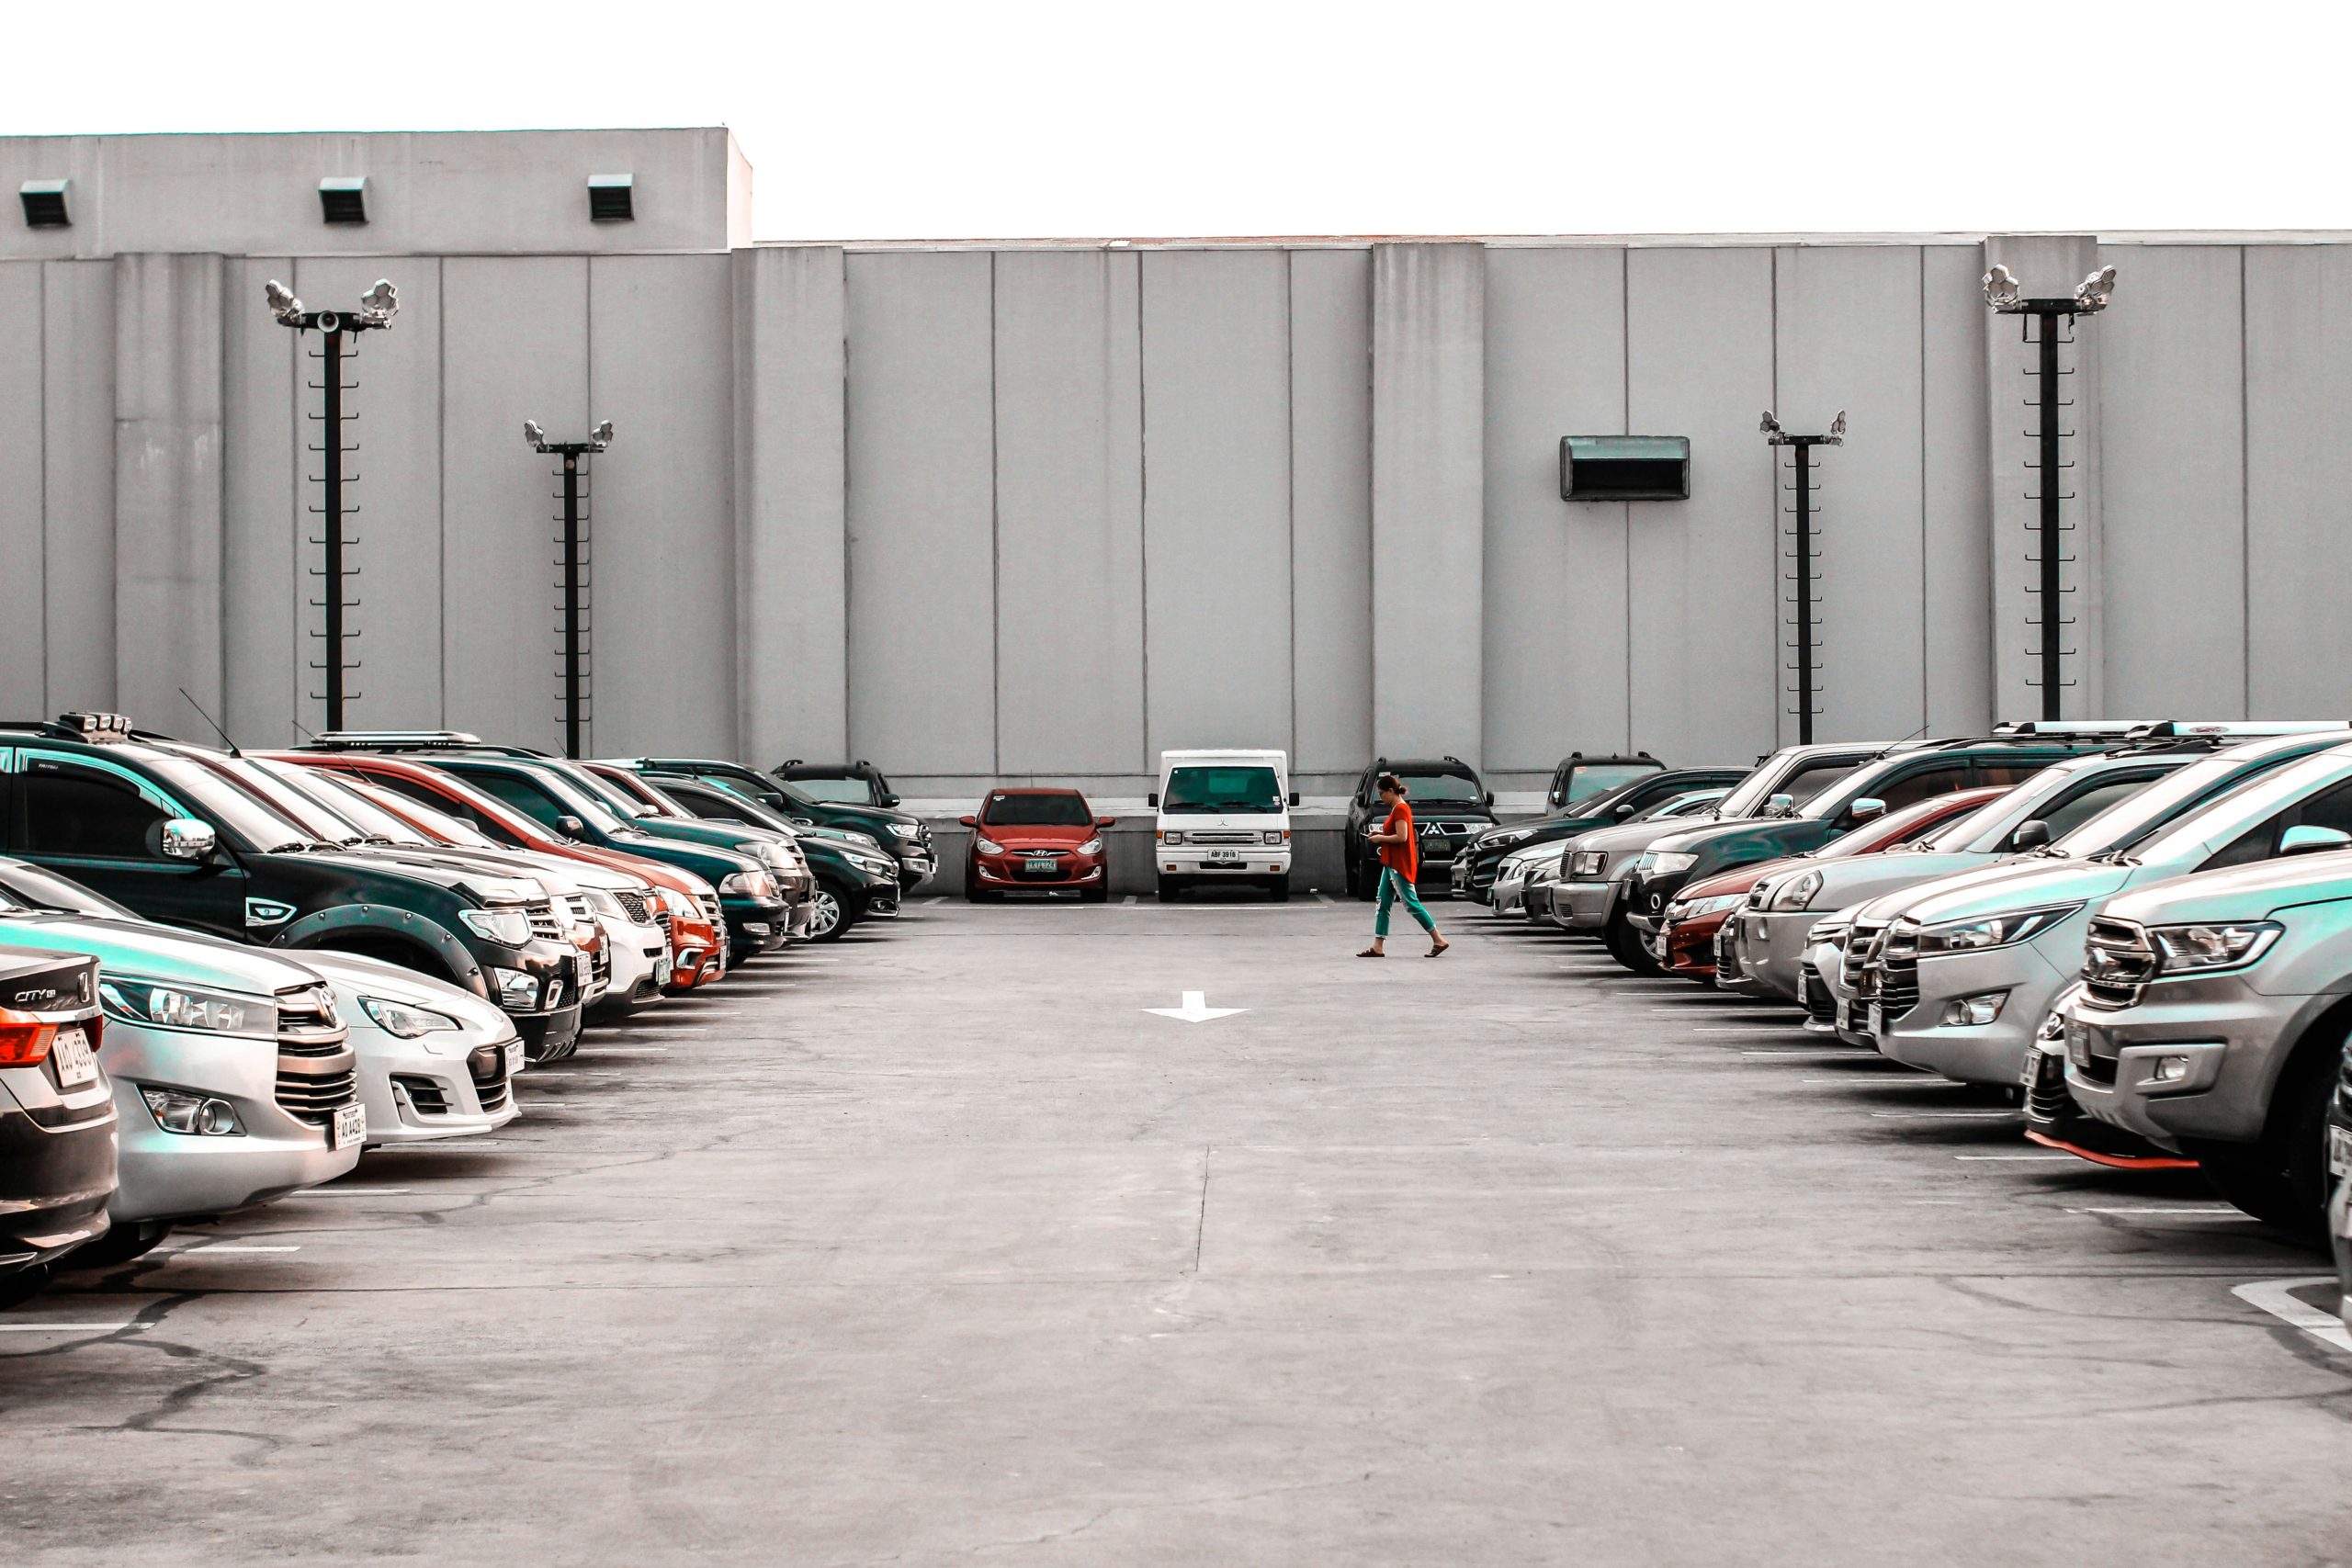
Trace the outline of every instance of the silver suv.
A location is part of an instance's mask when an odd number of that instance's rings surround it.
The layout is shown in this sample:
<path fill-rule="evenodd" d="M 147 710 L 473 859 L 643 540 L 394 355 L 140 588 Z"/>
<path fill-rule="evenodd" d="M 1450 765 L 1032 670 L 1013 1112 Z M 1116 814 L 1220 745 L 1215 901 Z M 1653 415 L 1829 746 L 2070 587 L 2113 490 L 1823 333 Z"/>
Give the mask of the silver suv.
<path fill-rule="evenodd" d="M 2179 877 L 2114 897 L 2090 922 L 2082 981 L 2056 1008 L 2065 1049 L 2067 1089 L 2086 1113 L 2198 1161 L 2210 1180 L 2234 1204 L 2264 1220 L 2312 1232 L 2321 1224 L 2328 1181 L 2326 1118 L 2352 1020 L 2352 834 L 2326 825 L 2285 827 L 2272 859 Z"/>

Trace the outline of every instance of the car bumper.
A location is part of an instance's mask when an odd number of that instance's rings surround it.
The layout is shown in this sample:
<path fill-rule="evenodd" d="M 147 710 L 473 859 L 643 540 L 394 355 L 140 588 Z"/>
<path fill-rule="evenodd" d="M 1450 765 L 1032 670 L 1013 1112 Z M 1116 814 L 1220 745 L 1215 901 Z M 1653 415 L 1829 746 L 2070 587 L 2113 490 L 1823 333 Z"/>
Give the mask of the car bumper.
<path fill-rule="evenodd" d="M 119 1150 L 120 1185 L 108 1209 L 115 1224 L 223 1214 L 257 1204 L 344 1176 L 357 1164 L 361 1145 L 332 1149 L 325 1129 L 289 1117 L 272 1103 L 207 1089 L 231 1101 L 246 1131 L 243 1135 L 201 1136 L 166 1133 L 154 1122 L 134 1081 L 118 1079 L 115 1106 L 121 1124 Z"/>
<path fill-rule="evenodd" d="M 60 1127 L 44 1127 L 0 1088 L 0 1276 L 52 1260 L 74 1247 L 97 1238 L 107 1231 L 108 1202 L 116 1191 L 118 1115 L 110 1107 L 99 1115 Z"/>
<path fill-rule="evenodd" d="M 2073 976 L 2059 974 L 2031 943 L 1970 953 L 1936 955 L 1918 961 L 1919 998 L 1898 1018 L 1881 1017 L 1873 1036 L 1880 1051 L 1893 1059 L 1963 1082 L 2012 1087 L 2019 1083 L 2037 1029 L 2055 996 Z M 1957 999 L 2006 991 L 1999 1016 L 1985 1025 L 1949 1026 L 1939 1022 L 1947 1005 Z"/>
<path fill-rule="evenodd" d="M 1779 911 L 1747 909 L 1737 915 L 1739 961 L 1743 978 L 1773 994 L 1802 1001 L 1801 974 L 1808 949 L 1807 933 L 1825 917 L 1815 910 Z"/>
<path fill-rule="evenodd" d="M 2177 1152 L 2187 1139 L 2246 1144 L 2261 1137 L 2267 1122 L 2270 1093 L 2281 1048 L 2301 1036 L 2302 1022 L 2332 998 L 2264 996 L 2248 990 L 2234 975 L 2177 981 L 2148 986 L 2141 1002 L 2125 1009 L 2104 1009 L 2072 997 L 2058 1010 L 2065 1032 L 2067 1089 L 2086 1113 Z M 2160 1061 L 2175 1067 L 2180 1076 L 2162 1083 L 2155 1077 Z"/>
<path fill-rule="evenodd" d="M 364 1036 L 354 1030 L 360 1094 L 368 1114 L 368 1147 L 430 1141 L 491 1132 L 514 1120 L 519 1111 L 512 1089 L 512 1073 L 521 1067 L 524 1052 L 518 1033 L 493 1039 L 469 1037 L 466 1044 L 434 1053 L 422 1048 L 422 1041 L 406 1041 L 376 1030 Z"/>
<path fill-rule="evenodd" d="M 902 893 L 912 893 L 934 874 L 937 866 L 935 853 L 928 848 L 899 854 L 899 867 L 897 876 L 897 882 Z"/>
<path fill-rule="evenodd" d="M 1595 881 L 1562 881 L 1553 885 L 1552 916 L 1555 922 L 1573 931 L 1598 932 L 1605 927 L 1620 896 L 1620 883 Z"/>
<path fill-rule="evenodd" d="M 1287 844 L 1205 847 L 1159 845 L 1155 851 L 1155 863 L 1159 874 L 1187 877 L 1262 878 L 1272 875 L 1288 876 L 1292 863 L 1292 851 Z"/>
<path fill-rule="evenodd" d="M 538 1061 L 560 1055 L 577 1041 L 581 1029 L 582 1009 L 576 1002 L 570 1006 L 534 1015 L 508 1015 L 517 1033 L 525 1044 L 528 1060 Z"/>
<path fill-rule="evenodd" d="M 1107 861 L 1101 857 L 1068 857 L 1056 861 L 1038 863 L 1019 856 L 978 858 L 970 865 L 976 886 L 995 889 L 1083 890 L 1103 886 L 1107 875 Z M 1031 865 L 1042 865 L 1047 869 L 1036 873 L 1030 870 Z"/>

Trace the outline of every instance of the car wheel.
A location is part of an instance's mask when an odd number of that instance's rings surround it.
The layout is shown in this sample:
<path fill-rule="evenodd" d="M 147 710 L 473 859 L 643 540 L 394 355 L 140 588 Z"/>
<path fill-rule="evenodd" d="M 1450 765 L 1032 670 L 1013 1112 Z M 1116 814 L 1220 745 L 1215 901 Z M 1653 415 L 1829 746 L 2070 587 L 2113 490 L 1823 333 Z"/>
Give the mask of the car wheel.
<path fill-rule="evenodd" d="M 39 1264 L 5 1275 L 0 1275 L 0 1311 L 19 1305 L 40 1292 L 50 1282 L 52 1268 L 47 1264 Z"/>
<path fill-rule="evenodd" d="M 1370 902 L 1376 900 L 1382 870 L 1379 862 L 1374 861 L 1356 861 L 1357 871 L 1355 878 L 1354 896 L 1362 901 Z"/>
<path fill-rule="evenodd" d="M 1287 902 L 1291 895 L 1291 888 L 1287 876 L 1274 880 L 1268 884 L 1267 892 L 1271 900 L 1274 902 Z"/>
<path fill-rule="evenodd" d="M 1162 903 L 1174 902 L 1182 889 L 1176 878 L 1162 874 L 1157 878 L 1156 896 L 1158 901 Z"/>
<path fill-rule="evenodd" d="M 1639 975 L 1654 975 L 1660 972 L 1659 966 L 1622 911 L 1611 915 L 1604 929 L 1603 942 L 1609 952 L 1624 966 Z"/>
<path fill-rule="evenodd" d="M 1108 892 L 1107 886 L 1097 886 L 1091 887 L 1084 888 L 1080 891 L 1080 900 L 1083 903 L 1102 904 L 1107 901 Z"/>
<path fill-rule="evenodd" d="M 2316 1236 L 2322 1233 L 2328 1189 L 2325 1141 L 2326 1115 L 2335 1076 L 2327 1054 L 2313 1054 L 2297 1064 L 2278 1084 L 2268 1126 L 2261 1142 L 2247 1145 L 2199 1144 L 2189 1148 L 2207 1181 L 2228 1201 L 2252 1216 L 2297 1234 Z"/>
<path fill-rule="evenodd" d="M 118 1224 L 99 1239 L 74 1250 L 62 1262 L 67 1269 L 108 1268 L 127 1263 L 150 1252 L 173 1232 L 169 1222 L 150 1221 Z"/>
<path fill-rule="evenodd" d="M 813 942 L 835 941 L 848 926 L 845 901 L 835 890 L 820 883 L 814 895 L 812 915 L 809 929 L 809 940 Z"/>

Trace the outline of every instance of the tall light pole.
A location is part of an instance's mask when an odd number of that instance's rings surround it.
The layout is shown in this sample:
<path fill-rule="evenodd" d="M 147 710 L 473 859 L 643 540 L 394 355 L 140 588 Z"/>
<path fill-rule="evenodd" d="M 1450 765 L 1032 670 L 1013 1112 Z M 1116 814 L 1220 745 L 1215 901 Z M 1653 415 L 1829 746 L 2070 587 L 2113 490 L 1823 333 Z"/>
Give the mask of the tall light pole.
<path fill-rule="evenodd" d="M 2072 465 L 2062 461 L 2060 410 L 2072 404 L 2059 397 L 2062 378 L 2073 372 L 2061 367 L 2058 348 L 2073 340 L 2070 331 L 2076 317 L 2096 314 L 2108 305 L 2117 277 L 2111 265 L 2090 273 L 2070 298 L 2026 298 L 2009 269 L 1996 263 L 1983 277 L 1985 301 L 1996 313 L 2021 317 L 2021 340 L 2038 348 L 2037 367 L 2023 373 L 2038 378 L 2037 396 L 2026 404 L 2038 410 L 2037 460 L 2029 466 L 2039 472 L 2037 538 L 2037 585 L 2028 591 L 2040 600 L 2038 658 L 2043 721 L 2059 720 L 2063 681 L 2063 627 L 2072 623 L 2061 614 L 2064 588 L 2062 502 L 2073 496 L 2059 490 L 2062 469 Z M 2061 337 L 2060 321 L 2066 322 L 2067 335 Z"/>
<path fill-rule="evenodd" d="M 1759 427 L 1770 446 L 1791 448 L 1793 453 L 1792 490 L 1795 498 L 1793 511 L 1794 663 L 1799 745 L 1813 744 L 1816 683 L 1814 604 L 1815 552 L 1814 547 L 1811 450 L 1817 446 L 1841 446 L 1847 430 L 1847 413 L 1841 408 L 1825 434 L 1795 434 L 1785 431 L 1771 411 L 1765 411 Z"/>
<path fill-rule="evenodd" d="M 276 321 L 300 333 L 315 330 L 322 334 L 323 410 L 324 443 L 312 448 L 322 454 L 323 506 L 311 509 L 323 516 L 324 598 L 318 602 L 324 610 L 326 729 L 332 732 L 345 728 L 345 675 L 349 667 L 344 659 L 345 598 L 345 594 L 343 471 L 344 445 L 345 337 L 387 327 L 398 310 L 397 289 L 381 278 L 364 295 L 355 311 L 311 310 L 275 278 L 266 284 L 265 298 Z"/>
<path fill-rule="evenodd" d="M 582 577 L 579 482 L 581 460 L 585 455 L 605 451 L 615 436 L 612 421 L 601 422 L 584 441 L 550 443 L 537 421 L 525 421 L 525 439 L 536 451 L 562 457 L 561 525 L 562 620 L 560 631 L 563 657 L 565 755 L 577 760 L 582 750 Z"/>

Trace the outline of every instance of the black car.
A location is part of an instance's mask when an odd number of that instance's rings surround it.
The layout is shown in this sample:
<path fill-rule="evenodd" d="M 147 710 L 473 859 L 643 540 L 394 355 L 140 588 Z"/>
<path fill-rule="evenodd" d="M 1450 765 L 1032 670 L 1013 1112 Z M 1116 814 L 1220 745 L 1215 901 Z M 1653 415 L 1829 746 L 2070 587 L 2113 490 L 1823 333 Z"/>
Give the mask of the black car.
<path fill-rule="evenodd" d="M 0 776 L 0 852 L 60 874 L 157 922 L 260 945 L 351 952 L 389 961 L 464 987 L 505 1010 L 535 1058 L 566 1054 L 577 1037 L 589 959 L 565 938 L 543 887 L 536 882 L 489 875 L 383 848 L 352 848 L 328 843 L 270 801 L 243 757 L 133 730 L 119 715 L 66 715 L 55 723 L 0 724 L 9 760 Z"/>
<path fill-rule="evenodd" d="M 641 779 L 694 818 L 791 833 L 818 884 L 817 907 L 810 926 L 811 940 L 831 940 L 868 919 L 895 917 L 899 908 L 900 887 L 877 850 L 871 855 L 819 830 L 795 829 L 785 817 L 733 790 L 692 776 L 648 773 Z"/>
<path fill-rule="evenodd" d="M 902 893 L 910 893 L 936 870 L 936 855 L 930 829 L 913 815 L 895 808 L 899 799 L 884 784 L 876 798 L 888 800 L 885 806 L 820 797 L 799 783 L 730 761 L 707 759 L 638 758 L 620 760 L 620 764 L 638 772 L 701 778 L 747 796 L 778 813 L 793 825 L 810 825 L 865 833 L 899 862 L 899 880 Z M 806 770 L 813 765 L 796 762 L 786 765 Z M 870 764 L 855 763 L 851 768 L 870 768 Z M 882 782 L 877 772 L 871 782 Z"/>
<path fill-rule="evenodd" d="M 1494 825 L 1493 798 L 1473 768 L 1453 756 L 1436 759 L 1378 760 L 1362 774 L 1351 801 L 1341 851 L 1346 890 L 1352 897 L 1370 900 L 1376 895 L 1382 868 L 1378 849 L 1364 837 L 1385 818 L 1386 809 L 1378 797 L 1377 781 L 1382 773 L 1395 773 L 1404 784 L 1416 826 L 1419 853 L 1417 885 L 1450 881 L 1456 853 L 1482 830 Z"/>
<path fill-rule="evenodd" d="M 1547 816 L 1565 813 L 1589 798 L 1615 791 L 1664 770 L 1665 765 L 1643 750 L 1631 755 L 1577 753 L 1572 752 L 1556 765 L 1545 794 L 1544 809 Z"/>
<path fill-rule="evenodd" d="M 794 758 L 771 770 L 777 779 L 797 785 L 800 794 L 818 801 L 888 809 L 899 805 L 899 797 L 878 769 L 865 760 L 848 763 L 820 763 Z"/>
<path fill-rule="evenodd" d="M 1732 787 L 1753 770 L 1733 767 L 1674 769 L 1645 766 L 1634 771 L 1634 776 L 1600 791 L 1580 796 L 1571 807 L 1539 818 L 1498 825 L 1477 835 L 1456 855 L 1451 871 L 1453 896 L 1486 902 L 1502 860 L 1512 852 L 1635 818 L 1654 807 L 1684 794 Z"/>
<path fill-rule="evenodd" d="M 56 1258 L 107 1232 L 107 1203 L 117 1189 L 117 1122 L 111 1088 L 96 1057 L 102 1032 L 96 959 L 17 948 L 0 948 L 0 1308 L 12 1305 L 40 1290 Z"/>

